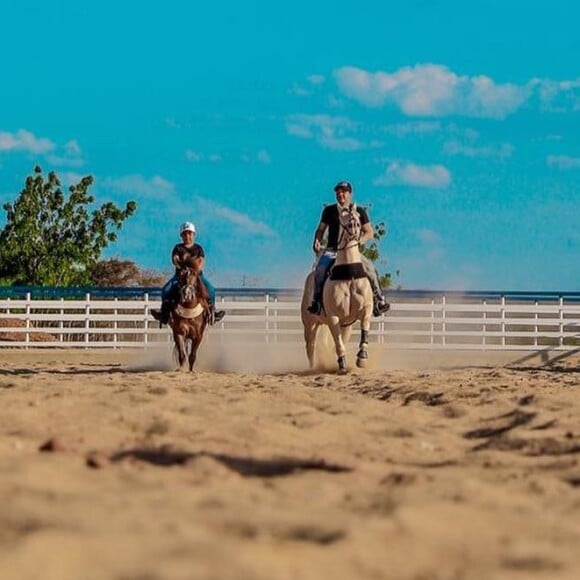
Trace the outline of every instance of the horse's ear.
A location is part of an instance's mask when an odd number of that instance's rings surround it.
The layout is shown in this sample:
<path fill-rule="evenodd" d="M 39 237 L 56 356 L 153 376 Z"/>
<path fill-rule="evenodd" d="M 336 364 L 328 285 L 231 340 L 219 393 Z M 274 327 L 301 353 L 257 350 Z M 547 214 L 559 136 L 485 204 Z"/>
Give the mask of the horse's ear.
<path fill-rule="evenodd" d="M 188 257 L 185 262 L 185 265 L 193 270 L 197 273 L 201 270 L 202 262 L 202 258 L 200 257 L 195 258 L 191 257 Z"/>
<path fill-rule="evenodd" d="M 203 258 L 201 257 L 196 257 L 198 258 L 193 258 L 190 260 L 191 264 L 190 264 L 194 271 L 199 272 L 201 271 L 202 267 Z"/>

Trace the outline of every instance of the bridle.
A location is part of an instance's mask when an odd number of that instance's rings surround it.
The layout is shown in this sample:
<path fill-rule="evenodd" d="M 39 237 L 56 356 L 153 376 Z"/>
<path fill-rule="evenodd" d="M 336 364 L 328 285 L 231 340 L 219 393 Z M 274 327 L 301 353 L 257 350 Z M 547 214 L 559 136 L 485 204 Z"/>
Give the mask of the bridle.
<path fill-rule="evenodd" d="M 193 302 L 196 298 L 196 293 L 195 284 L 197 280 L 197 273 L 192 268 L 186 267 L 181 271 L 178 283 L 179 287 L 180 301 L 184 303 L 188 303 Z M 183 283 L 184 279 L 186 283 Z"/>
<path fill-rule="evenodd" d="M 339 218 L 341 229 L 337 243 L 337 251 L 345 250 L 358 245 L 361 234 L 361 226 L 359 214 L 356 210 L 356 204 L 350 204 L 348 208 L 343 208 L 338 205 Z M 340 245 L 344 242 L 344 245 Z"/>

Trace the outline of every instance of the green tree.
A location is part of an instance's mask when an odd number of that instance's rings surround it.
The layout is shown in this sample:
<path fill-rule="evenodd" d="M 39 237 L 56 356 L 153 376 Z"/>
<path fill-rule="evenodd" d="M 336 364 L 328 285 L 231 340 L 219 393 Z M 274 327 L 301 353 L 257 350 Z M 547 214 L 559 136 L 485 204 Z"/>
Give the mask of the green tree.
<path fill-rule="evenodd" d="M 78 184 L 70 186 L 67 194 L 63 193 L 57 174 L 51 171 L 45 179 L 40 167 L 36 166 L 33 175 L 27 177 L 24 188 L 15 202 L 3 204 L 3 208 L 6 212 L 6 225 L 0 232 L 0 283 L 18 285 L 65 286 L 90 283 L 90 276 L 104 249 L 117 239 L 116 230 L 120 229 L 124 221 L 135 212 L 137 206 L 134 201 L 127 202 L 124 211 L 111 202 L 104 203 L 100 208 L 90 211 L 88 206 L 95 201 L 89 191 L 94 179 L 90 176 L 83 177 Z"/>
<path fill-rule="evenodd" d="M 381 258 L 380 251 L 380 242 L 387 234 L 387 228 L 385 222 L 381 221 L 373 225 L 374 233 L 373 239 L 362 248 L 362 254 L 375 264 L 379 273 L 379 283 L 384 290 L 392 287 L 392 277 L 391 273 L 385 272 L 381 273 L 379 265 L 385 266 L 387 262 L 386 258 Z"/>

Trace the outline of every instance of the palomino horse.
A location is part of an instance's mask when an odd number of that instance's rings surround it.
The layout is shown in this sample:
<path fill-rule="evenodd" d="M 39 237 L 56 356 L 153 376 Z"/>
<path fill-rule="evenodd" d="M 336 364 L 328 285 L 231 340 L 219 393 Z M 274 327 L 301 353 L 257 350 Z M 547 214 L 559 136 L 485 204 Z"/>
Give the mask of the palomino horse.
<path fill-rule="evenodd" d="M 172 329 L 180 369 L 185 370 L 186 357 L 189 359 L 189 370 L 192 371 L 196 358 L 198 349 L 201 343 L 208 321 L 207 316 L 209 295 L 199 276 L 199 264 L 194 260 L 180 270 L 177 282 L 178 293 L 177 304 L 172 312 L 169 325 Z"/>
<path fill-rule="evenodd" d="M 368 336 L 373 307 L 373 298 L 371 286 L 362 266 L 359 245 L 361 230 L 360 218 L 354 203 L 347 208 L 339 208 L 340 226 L 336 261 L 324 286 L 323 293 L 323 313 L 319 315 L 311 314 L 307 309 L 312 296 L 314 285 L 314 272 L 310 273 L 306 279 L 301 307 L 301 311 L 307 355 L 311 369 L 314 364 L 314 353 L 317 330 L 322 323 L 328 325 L 334 341 L 338 364 L 338 371 L 342 374 L 347 372 L 345 345 L 349 339 L 352 325 L 359 320 L 361 324 L 361 337 L 356 363 L 358 367 L 364 367 L 368 358 Z"/>

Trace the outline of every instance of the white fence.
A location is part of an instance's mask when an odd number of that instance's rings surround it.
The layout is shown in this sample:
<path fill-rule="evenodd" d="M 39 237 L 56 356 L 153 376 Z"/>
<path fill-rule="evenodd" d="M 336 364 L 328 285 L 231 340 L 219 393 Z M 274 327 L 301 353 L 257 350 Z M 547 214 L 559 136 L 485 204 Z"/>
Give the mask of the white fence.
<path fill-rule="evenodd" d="M 522 350 L 574 350 L 580 348 L 580 301 L 561 298 L 537 301 L 510 299 L 501 296 L 488 300 L 455 295 L 451 297 L 424 298 L 400 297 L 393 301 L 390 311 L 382 317 L 373 319 L 370 335 L 370 341 L 400 348 L 433 349 Z M 167 343 L 171 335 L 165 326 L 162 330 L 150 314 L 150 310 L 159 306 L 159 300 L 150 300 L 146 293 L 141 299 L 96 299 L 87 294 L 84 300 L 52 299 L 0 299 L 0 347 L 51 348 L 107 348 L 146 347 Z M 227 316 L 210 331 L 223 342 L 278 343 L 303 341 L 299 299 L 295 296 L 280 299 L 267 294 L 260 296 L 232 296 L 222 300 L 219 306 L 227 311 Z M 355 329 L 353 340 L 359 339 Z"/>

